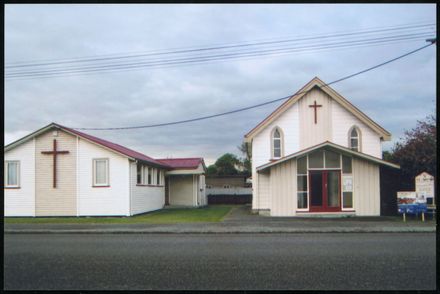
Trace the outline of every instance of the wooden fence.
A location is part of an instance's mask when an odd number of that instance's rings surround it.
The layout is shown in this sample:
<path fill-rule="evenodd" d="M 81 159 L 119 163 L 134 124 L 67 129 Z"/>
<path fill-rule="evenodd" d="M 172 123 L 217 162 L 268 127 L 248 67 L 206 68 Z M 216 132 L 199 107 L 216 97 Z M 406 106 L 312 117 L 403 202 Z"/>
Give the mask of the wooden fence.
<path fill-rule="evenodd" d="M 248 204 L 252 203 L 252 197 L 251 193 L 246 195 L 208 195 L 208 204 Z"/>

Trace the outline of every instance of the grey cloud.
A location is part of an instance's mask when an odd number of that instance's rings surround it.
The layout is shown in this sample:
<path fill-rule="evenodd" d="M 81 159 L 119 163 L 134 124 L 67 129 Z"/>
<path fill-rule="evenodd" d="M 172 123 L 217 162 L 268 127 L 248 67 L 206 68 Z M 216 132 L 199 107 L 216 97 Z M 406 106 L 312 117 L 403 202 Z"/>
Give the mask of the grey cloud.
<path fill-rule="evenodd" d="M 152 124 L 204 116 L 251 105 L 292 94 L 316 75 L 328 82 L 407 52 L 425 43 L 421 41 L 374 47 L 305 53 L 168 68 L 140 70 L 43 79 L 5 80 L 5 131 L 8 139 L 32 131 L 52 121 L 75 127 L 108 127 Z M 7 5 L 5 11 L 5 62 L 65 58 L 125 52 L 136 52 L 178 47 L 237 42 L 288 36 L 309 35 L 393 25 L 418 21 L 436 20 L 435 5 L 405 5 Z M 386 149 L 408 129 L 435 109 L 436 55 L 433 47 L 412 56 L 374 71 L 334 85 L 336 90 L 393 134 L 394 141 L 383 145 Z M 90 133 L 132 148 L 154 157 L 201 156 L 211 160 L 226 152 L 238 153 L 236 146 L 241 143 L 244 135 L 281 103 L 277 103 L 228 116 L 171 127 L 110 132 L 106 131 L 90 131 Z"/>

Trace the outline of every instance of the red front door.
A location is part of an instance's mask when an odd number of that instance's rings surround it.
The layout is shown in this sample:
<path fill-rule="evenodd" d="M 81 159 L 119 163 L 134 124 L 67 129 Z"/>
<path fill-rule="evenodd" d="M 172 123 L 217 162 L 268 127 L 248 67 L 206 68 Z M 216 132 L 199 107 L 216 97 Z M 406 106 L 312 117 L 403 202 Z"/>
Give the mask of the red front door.
<path fill-rule="evenodd" d="M 340 178 L 340 170 L 320 170 L 318 171 L 309 171 L 309 192 L 310 198 L 309 202 L 310 212 L 328 212 L 341 211 Z"/>

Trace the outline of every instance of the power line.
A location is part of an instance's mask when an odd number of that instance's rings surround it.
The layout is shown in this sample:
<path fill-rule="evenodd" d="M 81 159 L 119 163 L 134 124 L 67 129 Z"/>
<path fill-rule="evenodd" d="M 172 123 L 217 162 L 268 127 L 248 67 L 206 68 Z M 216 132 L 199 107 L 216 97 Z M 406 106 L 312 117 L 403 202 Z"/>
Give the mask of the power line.
<path fill-rule="evenodd" d="M 265 41 L 282 39 L 287 38 L 302 38 L 307 36 L 289 35 L 283 36 L 257 39 L 239 42 L 229 43 L 215 43 L 207 44 L 196 46 L 184 46 L 176 47 L 165 49 L 158 49 L 146 51 L 118 52 L 120 53 L 102 54 L 78 57 L 45 59 L 35 60 L 19 61 L 9 62 L 6 66 L 13 65 L 21 65 L 31 63 L 38 63 L 56 61 L 73 61 L 79 59 L 86 59 L 100 57 L 116 57 L 120 55 L 128 55 L 148 53 L 155 53 L 165 51 L 176 50 L 191 49 L 203 47 L 208 47 L 230 45 L 235 45 L 244 44 L 252 42 L 261 42 Z M 312 35 L 316 37 L 324 36 L 330 34 L 355 33 L 365 33 L 370 30 L 385 29 L 409 29 L 416 28 L 420 26 L 435 26 L 435 21 L 416 21 L 418 22 L 405 23 L 388 26 L 381 26 L 371 27 L 359 30 L 339 31 L 323 33 L 318 35 Z"/>
<path fill-rule="evenodd" d="M 35 73 L 52 71 L 61 70 L 78 70 L 85 69 L 102 68 L 114 66 L 122 66 L 139 65 L 146 64 L 143 62 L 148 62 L 155 61 L 159 62 L 172 61 L 180 61 L 185 60 L 188 58 L 195 58 L 218 57 L 239 54 L 255 53 L 275 51 L 279 50 L 302 49 L 331 45 L 341 45 L 354 43 L 358 43 L 370 41 L 385 41 L 397 39 L 398 40 L 406 38 L 419 37 L 424 37 L 431 36 L 433 32 L 418 32 L 418 33 L 399 35 L 393 35 L 389 36 L 366 39 L 362 39 L 342 41 L 330 43 L 323 43 L 321 42 L 308 45 L 311 47 L 279 47 L 271 48 L 263 50 L 255 51 L 251 51 L 247 50 L 243 51 L 236 51 L 223 53 L 220 55 L 216 55 L 194 56 L 196 57 L 189 56 L 181 58 L 175 59 L 154 59 L 137 61 L 134 63 L 117 63 L 89 65 L 76 66 L 72 66 L 54 67 L 47 69 L 37 69 L 29 71 L 10 71 L 6 73 L 8 74 Z"/>
<path fill-rule="evenodd" d="M 401 40 L 384 43 L 379 43 L 359 45 L 358 44 L 341 47 L 339 46 L 330 46 L 326 48 L 319 48 L 308 50 L 298 50 L 286 52 L 255 55 L 243 56 L 238 59 L 244 61 L 267 58 L 290 55 L 294 54 L 298 56 L 302 54 L 309 54 L 315 52 L 331 52 L 336 50 L 355 49 L 379 46 L 384 45 L 389 45 L 401 43 L 416 42 L 427 39 L 422 37 L 409 40 Z M 119 73 L 123 72 L 145 70 L 145 66 L 140 68 L 114 69 L 97 72 L 71 73 L 61 73 L 54 75 L 49 75 L 14 77 L 9 77 L 5 79 L 9 81 L 31 80 L 40 79 L 69 77 L 93 75 L 100 74 L 100 75 L 104 74 Z M 204 64 L 211 64 L 219 62 L 238 60 L 237 58 L 231 58 L 227 59 L 200 60 L 189 62 L 182 62 L 178 64 L 168 64 L 147 66 L 150 70 L 171 68 Z"/>
<path fill-rule="evenodd" d="M 417 28 L 429 27 L 435 25 L 434 23 L 408 26 L 394 27 L 382 29 L 360 31 L 348 33 L 344 33 L 325 35 L 292 39 L 288 39 L 275 41 L 255 42 L 230 45 L 226 44 L 218 46 L 180 50 L 172 50 L 138 54 L 109 57 L 81 58 L 63 61 L 43 62 L 36 62 L 24 64 L 8 64 L 4 67 L 6 68 L 33 67 L 38 66 L 54 65 L 58 64 L 79 63 L 96 61 L 124 59 L 158 55 L 179 54 L 184 53 L 226 49 L 233 48 L 272 44 L 293 42 L 309 40 L 330 38 L 348 36 L 363 34 L 368 34 L 382 32 L 401 30 L 405 30 Z"/>
<path fill-rule="evenodd" d="M 139 126 L 124 127 L 102 128 L 73 128 L 71 129 L 84 130 L 119 130 L 132 129 L 149 128 L 165 126 L 174 125 L 204 120 L 217 117 L 231 114 L 248 110 L 284 100 L 288 98 L 294 97 L 303 94 L 307 93 L 311 90 L 296 92 L 295 94 L 276 99 L 262 103 L 238 109 L 221 113 L 190 119 L 171 122 Z M 381 63 L 372 67 L 366 69 L 346 76 L 341 78 L 325 84 L 318 87 L 321 88 L 327 87 L 331 85 L 348 79 L 367 72 L 375 69 L 398 60 L 415 53 L 435 44 L 436 43 L 431 43 L 389 60 Z"/>
<path fill-rule="evenodd" d="M 388 43 L 396 41 L 419 39 L 433 36 L 430 34 L 411 34 L 407 35 L 401 35 L 378 38 L 351 41 L 347 42 L 338 42 L 319 44 L 309 46 L 297 47 L 286 47 L 264 50 L 240 52 L 236 52 L 214 55 L 190 57 L 160 60 L 153 60 L 144 62 L 116 64 L 76 67 L 71 68 L 67 67 L 65 68 L 25 71 L 6 72 L 5 78 L 27 77 L 48 76 L 70 73 L 77 73 L 98 72 L 119 69 L 126 69 L 137 68 L 154 67 L 162 65 L 174 65 L 215 60 L 220 60 L 235 59 L 243 57 L 257 56 L 272 55 L 287 52 L 297 52 L 320 49 L 332 48 L 349 47 L 359 45 L 366 45 L 380 43 Z"/>

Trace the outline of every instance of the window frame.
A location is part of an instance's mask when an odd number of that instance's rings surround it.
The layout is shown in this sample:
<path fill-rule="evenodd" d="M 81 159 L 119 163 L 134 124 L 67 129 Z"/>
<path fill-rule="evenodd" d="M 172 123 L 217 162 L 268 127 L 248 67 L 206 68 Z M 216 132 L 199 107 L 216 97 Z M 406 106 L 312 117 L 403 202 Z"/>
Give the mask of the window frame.
<path fill-rule="evenodd" d="M 148 168 L 147 177 L 147 181 L 146 185 L 152 185 L 153 172 L 153 168 L 151 167 L 146 167 Z"/>
<path fill-rule="evenodd" d="M 296 180 L 297 188 L 296 195 L 297 201 L 296 206 L 296 210 L 302 212 L 308 212 L 309 210 L 310 205 L 309 192 L 309 177 L 308 175 L 309 171 L 308 154 L 304 156 L 297 158 L 296 163 Z M 298 205 L 298 199 L 299 201 L 298 194 L 300 193 L 306 193 L 307 197 L 307 207 L 305 208 L 299 208 Z M 298 188 L 298 177 L 301 176 L 306 176 L 307 190 L 308 191 L 299 191 Z M 298 160 L 305 157 L 306 161 L 306 174 L 302 174 L 298 173 Z"/>
<path fill-rule="evenodd" d="M 272 160 L 282 158 L 284 155 L 284 136 L 283 132 L 281 128 L 277 126 L 275 126 L 272 130 L 270 135 L 271 147 L 271 152 L 270 157 Z M 280 156 L 278 157 L 275 156 L 275 146 L 274 142 L 275 140 L 279 140 L 280 144 Z M 279 138 L 275 138 L 274 136 L 276 131 L 278 131 L 280 135 L 280 137 Z"/>
<path fill-rule="evenodd" d="M 92 171 L 92 183 L 93 183 L 92 187 L 110 187 L 110 175 L 109 164 L 110 166 L 109 160 L 110 162 L 109 158 L 93 158 L 92 161 L 93 168 Z M 99 161 L 105 161 L 106 163 L 105 167 L 106 182 L 104 183 L 98 183 L 96 182 L 97 178 L 97 174 L 96 163 Z"/>
<path fill-rule="evenodd" d="M 20 161 L 18 160 L 5 160 L 5 164 L 4 171 L 5 172 L 4 177 L 5 182 L 4 183 L 4 187 L 7 188 L 20 188 L 20 179 L 21 181 L 20 173 L 21 169 L 20 168 Z M 17 164 L 16 175 L 17 181 L 16 185 L 10 185 L 8 184 L 9 178 L 9 165 L 10 163 L 14 163 Z"/>
<path fill-rule="evenodd" d="M 148 181 L 148 167 L 147 165 L 143 165 L 142 170 L 143 174 L 142 175 L 142 185 L 147 185 Z"/>
<path fill-rule="evenodd" d="M 355 125 L 351 127 L 348 132 L 348 146 L 350 150 L 358 152 L 361 152 L 362 150 L 361 145 L 362 147 L 362 135 L 359 127 Z M 352 146 L 352 139 L 356 139 L 357 141 L 357 147 L 355 150 Z M 352 137 L 352 134 L 351 134 L 353 130 L 355 130 L 357 134 L 357 137 Z"/>
<path fill-rule="evenodd" d="M 161 186 L 161 171 L 160 169 L 156 169 L 156 182 L 157 180 L 156 184 L 157 186 Z"/>
<path fill-rule="evenodd" d="M 136 162 L 136 184 L 138 185 L 142 185 L 144 182 L 144 165 L 143 165 L 138 162 L 137 164 Z M 139 173 L 139 168 L 140 170 L 140 176 Z"/>
<path fill-rule="evenodd" d="M 341 211 L 355 211 L 354 204 L 355 195 L 354 190 L 354 186 L 355 186 L 353 174 L 353 158 L 354 157 L 342 154 L 341 155 L 341 190 Z M 352 206 L 350 207 L 344 207 L 344 191 L 343 186 L 344 177 L 348 177 L 351 178 L 352 182 L 352 189 L 351 193 L 352 197 Z M 344 155 L 346 158 L 350 158 L 351 162 L 351 173 L 344 173 L 343 166 L 343 159 Z"/>

